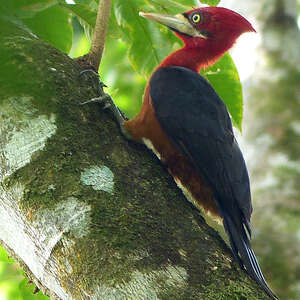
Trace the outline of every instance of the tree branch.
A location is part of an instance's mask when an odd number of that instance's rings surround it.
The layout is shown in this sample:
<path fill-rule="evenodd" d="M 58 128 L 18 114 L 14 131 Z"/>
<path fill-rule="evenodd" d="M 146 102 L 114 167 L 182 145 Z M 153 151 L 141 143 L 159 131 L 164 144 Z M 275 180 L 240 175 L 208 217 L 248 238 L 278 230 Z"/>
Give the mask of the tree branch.
<path fill-rule="evenodd" d="M 88 60 L 90 64 L 94 67 L 96 71 L 98 70 L 101 60 L 104 48 L 105 40 L 109 22 L 111 7 L 111 0 L 100 0 L 99 3 L 96 23 L 93 35 L 91 48 L 88 54 Z"/>

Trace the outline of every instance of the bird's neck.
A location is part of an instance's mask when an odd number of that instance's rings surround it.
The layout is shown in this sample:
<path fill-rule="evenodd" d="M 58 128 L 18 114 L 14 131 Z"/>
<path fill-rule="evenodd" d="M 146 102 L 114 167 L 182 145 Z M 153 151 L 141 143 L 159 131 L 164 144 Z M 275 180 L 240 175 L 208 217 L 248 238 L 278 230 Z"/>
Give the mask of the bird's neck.
<path fill-rule="evenodd" d="M 222 54 L 218 55 L 214 55 L 213 51 L 207 51 L 202 49 L 196 48 L 189 48 L 185 46 L 171 54 L 163 60 L 159 67 L 174 66 L 181 66 L 198 72 L 202 69 L 214 63 Z"/>

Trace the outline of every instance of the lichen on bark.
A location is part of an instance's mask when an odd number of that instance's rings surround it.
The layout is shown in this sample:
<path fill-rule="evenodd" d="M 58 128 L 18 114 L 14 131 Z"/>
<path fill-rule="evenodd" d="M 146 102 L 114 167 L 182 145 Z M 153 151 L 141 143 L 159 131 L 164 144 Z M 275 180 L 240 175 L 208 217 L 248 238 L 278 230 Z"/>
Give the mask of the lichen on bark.
<path fill-rule="evenodd" d="M 21 263 L 37 285 L 54 299 L 247 299 L 267 299 L 264 293 L 239 267 L 233 260 L 229 250 L 214 230 L 207 226 L 200 213 L 188 203 L 160 162 L 145 147 L 125 140 L 111 115 L 94 104 L 82 107 L 77 104 L 97 95 L 97 87 L 91 75 L 79 76 L 81 68 L 75 61 L 13 24 L 0 24 L 9 29 L 0 38 L 0 57 L 5 63 L 6 76 L 1 73 L 0 81 L 4 86 L 0 93 L 0 110 L 5 107 L 5 113 L 1 115 L 0 168 L 6 170 L 0 180 L 0 210 L 12 212 L 12 219 L 7 218 L 0 228 L 0 237 L 5 245 Z M 52 122 L 54 130 L 44 138 L 43 146 L 29 147 L 30 139 L 24 141 L 25 148 L 20 147 L 19 152 L 26 151 L 31 154 L 26 161 L 13 170 L 7 162 L 7 155 L 3 150 L 11 140 L 13 132 L 22 132 L 25 119 L 29 122 L 38 118 L 43 118 Z M 82 183 L 82 172 L 94 166 L 105 166 L 113 173 L 113 194 Z M 22 255 L 21 246 L 4 232 L 10 228 L 20 229 L 6 223 L 18 224 L 22 223 L 23 247 L 31 247 L 27 255 Z M 43 132 L 43 124 L 39 127 L 29 127 L 34 133 Z M 14 127 L 8 126 L 8 121 L 18 119 Z"/>

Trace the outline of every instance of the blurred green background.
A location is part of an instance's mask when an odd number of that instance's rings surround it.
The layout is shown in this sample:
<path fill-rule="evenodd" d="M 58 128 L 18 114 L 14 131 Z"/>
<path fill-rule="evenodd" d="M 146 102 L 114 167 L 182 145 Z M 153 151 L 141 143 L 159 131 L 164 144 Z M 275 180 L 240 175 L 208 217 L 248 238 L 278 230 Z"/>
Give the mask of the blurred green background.
<path fill-rule="evenodd" d="M 239 11 L 253 22 L 259 33 L 253 38 L 249 36 L 239 42 L 232 54 L 241 75 L 245 99 L 245 115 L 243 125 L 243 134 L 242 147 L 247 159 L 252 183 L 254 214 L 252 221 L 254 229 L 253 245 L 268 281 L 282 300 L 300 300 L 300 294 L 300 170 L 300 54 L 300 32 L 294 21 L 299 19 L 299 1 L 270 0 L 266 1 L 255 0 L 247 3 L 231 0 L 222 0 L 220 5 Z M 114 14 L 100 71 L 101 80 L 108 86 L 107 91 L 113 98 L 122 111 L 130 118 L 139 111 L 147 75 L 156 63 L 155 59 L 149 65 L 144 65 L 130 48 L 132 44 L 129 30 L 122 33 L 117 29 L 116 22 L 120 22 L 120 16 Z M 34 295 L 34 285 L 29 283 L 15 263 L 9 258 L 4 250 L 0 247 L 0 300 L 48 299 L 39 292 Z M 71 57 L 77 57 L 87 53 L 90 43 L 83 28 L 90 30 L 89 25 L 83 22 L 79 23 L 78 18 L 72 17 L 73 37 L 72 47 L 69 53 Z M 156 45 L 162 57 L 171 50 L 178 48 L 180 43 L 165 30 L 158 26 L 155 30 L 162 33 L 168 40 L 169 47 L 158 43 L 159 37 Z M 159 3 L 174 3 L 173 10 L 179 12 L 183 5 L 188 4 L 192 1 L 170 1 L 164 0 Z M 151 6 L 156 1 L 139 1 Z M 122 5 L 116 0 L 115 5 Z M 126 28 L 123 22 L 120 27 Z M 140 73 L 135 71 L 140 68 Z"/>

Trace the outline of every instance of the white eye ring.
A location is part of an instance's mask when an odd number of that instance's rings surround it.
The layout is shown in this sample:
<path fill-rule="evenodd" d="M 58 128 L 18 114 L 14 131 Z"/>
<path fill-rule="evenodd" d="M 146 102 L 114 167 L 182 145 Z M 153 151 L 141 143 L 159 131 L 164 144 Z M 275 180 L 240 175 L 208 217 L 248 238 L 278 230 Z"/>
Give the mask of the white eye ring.
<path fill-rule="evenodd" d="M 201 20 L 201 15 L 197 13 L 192 16 L 192 21 L 195 23 L 199 23 Z"/>

